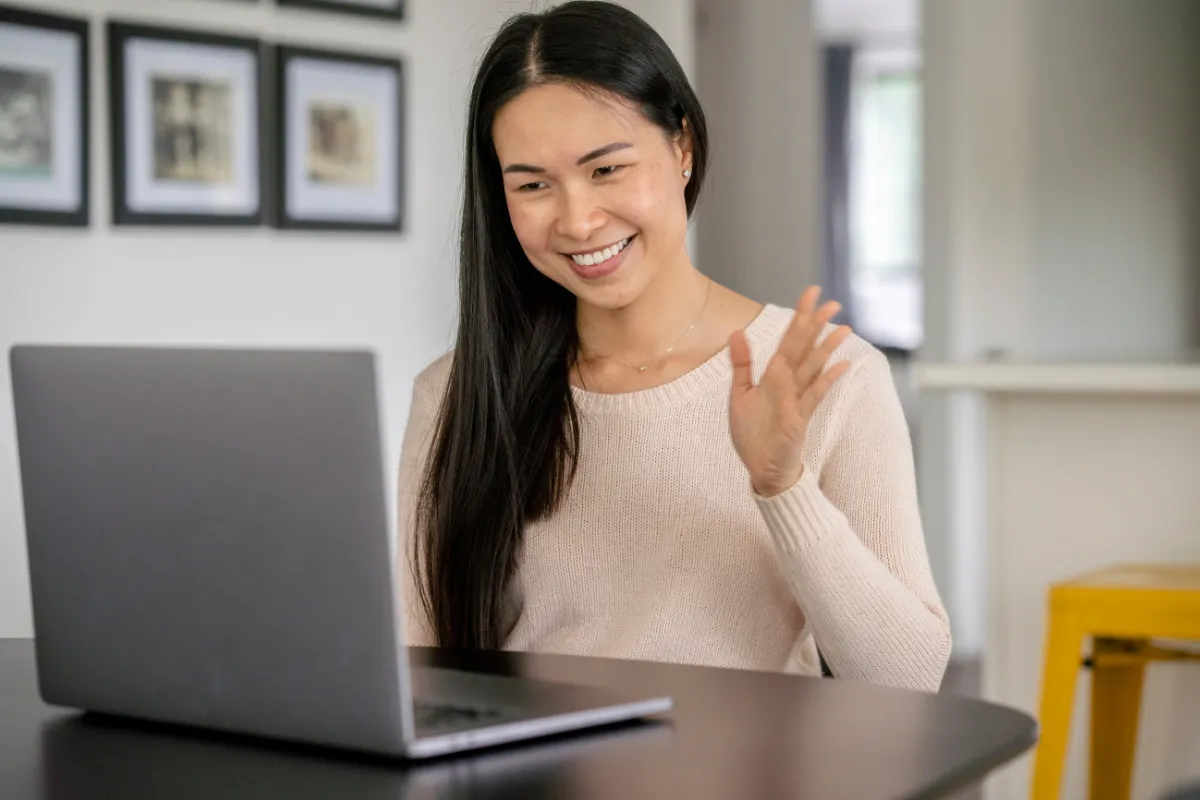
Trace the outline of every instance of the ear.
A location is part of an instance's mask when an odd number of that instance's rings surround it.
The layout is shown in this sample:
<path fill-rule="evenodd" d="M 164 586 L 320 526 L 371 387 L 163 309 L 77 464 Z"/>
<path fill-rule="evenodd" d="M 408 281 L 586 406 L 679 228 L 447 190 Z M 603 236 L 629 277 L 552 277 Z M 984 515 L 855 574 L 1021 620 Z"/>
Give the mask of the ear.
<path fill-rule="evenodd" d="M 673 139 L 673 144 L 680 166 L 679 165 L 680 172 L 693 169 L 694 141 L 691 132 L 691 128 L 687 119 L 685 118 L 682 123 L 682 131 Z"/>

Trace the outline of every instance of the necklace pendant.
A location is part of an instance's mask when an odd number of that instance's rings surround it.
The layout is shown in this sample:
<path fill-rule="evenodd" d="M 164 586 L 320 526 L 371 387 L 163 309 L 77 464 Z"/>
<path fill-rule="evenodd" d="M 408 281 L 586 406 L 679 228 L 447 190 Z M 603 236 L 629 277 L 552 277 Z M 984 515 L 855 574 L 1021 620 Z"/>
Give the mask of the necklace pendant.
<path fill-rule="evenodd" d="M 650 367 L 650 365 L 645 365 L 647 366 L 640 366 L 637 368 L 639 372 L 643 372 L 647 371 Z"/>

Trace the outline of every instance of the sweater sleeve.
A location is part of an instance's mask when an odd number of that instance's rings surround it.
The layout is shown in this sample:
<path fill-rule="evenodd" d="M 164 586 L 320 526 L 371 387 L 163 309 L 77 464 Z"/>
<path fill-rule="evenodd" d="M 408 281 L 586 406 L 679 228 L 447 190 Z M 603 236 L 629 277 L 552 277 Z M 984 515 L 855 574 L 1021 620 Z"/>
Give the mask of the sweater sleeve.
<path fill-rule="evenodd" d="M 431 646 L 436 644 L 436 637 L 418 591 L 418 580 L 413 557 L 413 546 L 415 531 L 415 513 L 424 469 L 431 447 L 436 422 L 438 399 L 426 375 L 422 375 L 415 381 L 408 419 L 403 436 L 398 476 L 398 518 L 395 563 L 396 581 L 404 614 L 405 644 Z"/>
<path fill-rule="evenodd" d="M 834 408 L 833 436 L 819 473 L 809 466 L 793 488 L 769 498 L 755 497 L 795 596 L 806 617 L 810 631 L 835 677 L 930 691 L 938 690 L 951 652 L 950 625 L 932 577 L 919 513 L 910 435 L 886 358 L 874 350 L 843 378 Z"/>

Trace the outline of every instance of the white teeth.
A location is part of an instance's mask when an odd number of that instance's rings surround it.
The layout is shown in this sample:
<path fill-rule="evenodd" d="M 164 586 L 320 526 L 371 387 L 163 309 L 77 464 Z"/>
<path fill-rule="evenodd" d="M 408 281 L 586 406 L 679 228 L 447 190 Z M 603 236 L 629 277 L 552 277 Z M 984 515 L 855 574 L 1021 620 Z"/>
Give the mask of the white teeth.
<path fill-rule="evenodd" d="M 629 244 L 631 237 L 620 242 L 601 251 L 584 255 L 574 255 L 570 257 L 578 264 L 582 266 L 593 266 L 604 262 L 612 258 L 622 251 Z"/>

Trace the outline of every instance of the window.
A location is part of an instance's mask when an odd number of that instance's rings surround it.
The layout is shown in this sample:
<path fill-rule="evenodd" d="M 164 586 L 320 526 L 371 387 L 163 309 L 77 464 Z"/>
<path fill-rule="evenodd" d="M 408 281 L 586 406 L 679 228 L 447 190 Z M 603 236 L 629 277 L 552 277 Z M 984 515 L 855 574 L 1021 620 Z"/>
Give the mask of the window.
<path fill-rule="evenodd" d="M 915 350 L 923 340 L 921 262 L 921 89 L 919 71 L 914 63 L 897 65 L 895 58 L 864 53 L 857 58 L 852 103 L 850 146 L 850 191 L 851 282 L 857 329 L 875 344 Z"/>

